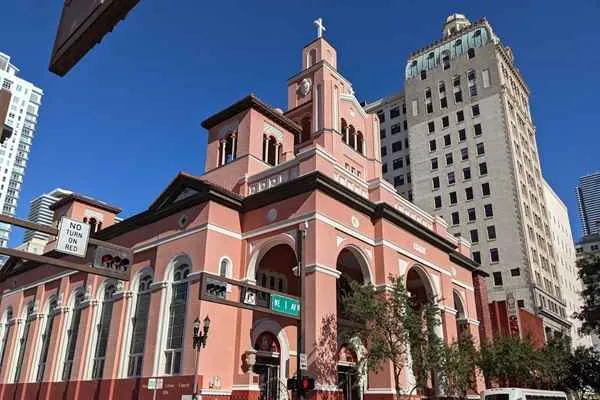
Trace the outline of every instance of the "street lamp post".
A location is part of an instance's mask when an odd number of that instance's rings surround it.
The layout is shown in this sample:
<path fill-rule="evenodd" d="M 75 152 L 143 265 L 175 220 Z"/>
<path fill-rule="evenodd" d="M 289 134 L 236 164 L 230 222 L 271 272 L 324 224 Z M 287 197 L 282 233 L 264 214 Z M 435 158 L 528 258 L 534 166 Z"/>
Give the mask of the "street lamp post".
<path fill-rule="evenodd" d="M 200 326 L 201 324 L 199 318 L 196 318 L 193 323 L 193 349 L 195 350 L 194 355 L 194 367 L 193 388 L 193 392 L 192 399 L 197 400 L 197 384 L 198 364 L 198 360 L 200 349 L 206 347 L 207 338 L 210 325 L 210 320 L 207 315 L 203 321 L 203 331 L 204 332 L 200 333 Z"/>

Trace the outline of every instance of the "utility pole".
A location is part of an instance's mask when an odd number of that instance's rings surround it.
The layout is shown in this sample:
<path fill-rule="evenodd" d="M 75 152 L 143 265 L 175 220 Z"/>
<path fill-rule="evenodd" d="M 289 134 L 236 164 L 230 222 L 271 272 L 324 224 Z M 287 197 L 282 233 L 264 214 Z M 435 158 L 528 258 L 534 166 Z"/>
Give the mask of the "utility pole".
<path fill-rule="evenodd" d="M 304 342 L 303 338 L 304 334 L 303 330 L 304 324 L 304 292 L 303 288 L 304 278 L 304 259 L 303 254 L 304 242 L 306 238 L 307 224 L 305 221 L 304 226 L 298 228 L 296 238 L 296 253 L 298 265 L 297 266 L 298 270 L 300 299 L 300 317 L 297 324 L 297 355 L 296 388 L 296 400 L 304 400 L 304 391 L 301 384 L 302 380 L 301 360 L 301 356 L 304 352 Z"/>

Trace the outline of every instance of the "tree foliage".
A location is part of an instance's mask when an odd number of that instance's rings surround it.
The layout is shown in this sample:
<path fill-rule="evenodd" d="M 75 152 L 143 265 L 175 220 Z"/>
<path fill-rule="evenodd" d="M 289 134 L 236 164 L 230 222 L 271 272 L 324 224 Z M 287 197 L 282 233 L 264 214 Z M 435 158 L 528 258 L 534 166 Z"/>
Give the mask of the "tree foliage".
<path fill-rule="evenodd" d="M 493 342 L 483 342 L 477 350 L 470 335 L 461 335 L 455 343 L 445 344 L 436 333 L 441 322 L 439 308 L 431 302 L 417 303 L 406 289 L 402 277 L 391 276 L 389 290 L 379 292 L 371 285 L 364 285 L 351 281 L 341 300 L 341 310 L 342 322 L 339 327 L 342 340 L 353 348 L 359 359 L 359 369 L 378 372 L 386 362 L 391 362 L 396 394 L 402 394 L 400 378 L 410 354 L 412 370 L 416 383 L 414 389 L 425 390 L 430 384 L 434 388 L 441 388 L 446 396 L 465 398 L 468 390 L 474 386 L 477 369 L 483 374 L 487 386 L 518 387 L 571 391 L 581 394 L 589 391 L 600 393 L 600 352 L 587 348 L 580 347 L 572 351 L 569 337 L 556 337 L 549 340 L 543 348 L 536 348 L 528 341 L 515 336 L 503 336 L 495 338 Z"/>
<path fill-rule="evenodd" d="M 593 333 L 600 334 L 600 257 L 596 256 L 588 256 L 579 259 L 577 263 L 578 269 L 578 274 L 584 285 L 584 289 L 582 292 L 583 300 L 583 304 L 580 310 L 575 316 L 583 321 L 582 330 L 587 333 Z"/>
<path fill-rule="evenodd" d="M 407 330 L 404 323 L 407 307 L 410 301 L 410 296 L 403 284 L 401 278 L 391 277 L 391 291 L 384 293 L 377 293 L 373 285 L 363 285 L 353 281 L 349 282 L 350 288 L 342 297 L 342 318 L 347 321 L 341 327 L 342 340 L 354 347 L 355 352 L 359 357 L 360 367 L 373 371 L 381 370 L 384 361 L 389 361 L 392 365 L 396 392 L 400 394 L 400 375 L 405 364 L 409 339 Z M 356 345 L 358 340 L 361 346 Z"/>
<path fill-rule="evenodd" d="M 473 342 L 473 338 L 468 334 L 459 335 L 458 341 L 450 345 L 444 345 L 442 358 L 440 366 L 442 378 L 441 381 L 442 387 L 446 396 L 454 397 L 463 399 L 466 398 L 468 390 L 475 386 L 476 366 L 478 352 Z"/>
<path fill-rule="evenodd" d="M 430 381 L 434 388 L 440 379 L 438 372 L 444 353 L 444 349 L 442 340 L 436 333 L 436 329 L 441 324 L 439 308 L 429 300 L 423 303 L 417 303 L 412 298 L 408 305 L 404 318 L 404 324 L 408 332 L 408 337 L 410 349 L 412 373 L 415 378 L 415 389 L 426 390 Z"/>

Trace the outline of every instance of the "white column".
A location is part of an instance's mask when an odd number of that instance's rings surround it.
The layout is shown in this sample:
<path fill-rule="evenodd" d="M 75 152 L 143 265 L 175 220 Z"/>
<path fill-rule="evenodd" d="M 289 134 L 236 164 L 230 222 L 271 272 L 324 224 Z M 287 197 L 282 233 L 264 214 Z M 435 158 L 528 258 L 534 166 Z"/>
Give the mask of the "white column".
<path fill-rule="evenodd" d="M 267 137 L 263 135 L 263 160 L 264 162 L 268 162 L 268 143 L 269 141 Z"/>
<path fill-rule="evenodd" d="M 275 148 L 275 165 L 278 165 L 279 163 L 279 153 L 281 145 L 282 144 L 276 143 Z"/>
<path fill-rule="evenodd" d="M 232 137 L 232 160 L 236 159 L 237 157 L 236 152 L 237 154 L 237 135 L 235 132 Z"/>
<path fill-rule="evenodd" d="M 226 140 L 222 140 L 221 144 L 222 152 L 221 165 L 225 165 L 226 159 L 226 152 L 225 154 L 226 148 Z"/>

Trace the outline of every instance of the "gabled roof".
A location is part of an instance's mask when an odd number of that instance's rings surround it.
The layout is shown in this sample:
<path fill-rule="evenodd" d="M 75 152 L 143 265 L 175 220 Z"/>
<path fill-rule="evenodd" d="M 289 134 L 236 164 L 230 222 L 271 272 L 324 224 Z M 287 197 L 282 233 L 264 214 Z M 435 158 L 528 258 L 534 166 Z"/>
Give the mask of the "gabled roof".
<path fill-rule="evenodd" d="M 224 121 L 225 121 L 240 113 L 249 109 L 254 109 L 286 129 L 294 133 L 300 134 L 302 129 L 299 125 L 281 113 L 277 112 L 275 109 L 263 102 L 253 94 L 250 95 L 237 102 L 225 109 L 209 117 L 201 123 L 202 127 L 209 129 Z"/>
<path fill-rule="evenodd" d="M 171 182 L 167 187 L 149 207 L 149 211 L 157 211 L 179 201 L 203 194 L 205 195 L 211 193 L 214 195 L 220 195 L 230 200 L 237 200 L 241 206 L 241 196 L 218 185 L 187 173 L 180 172 Z"/>

